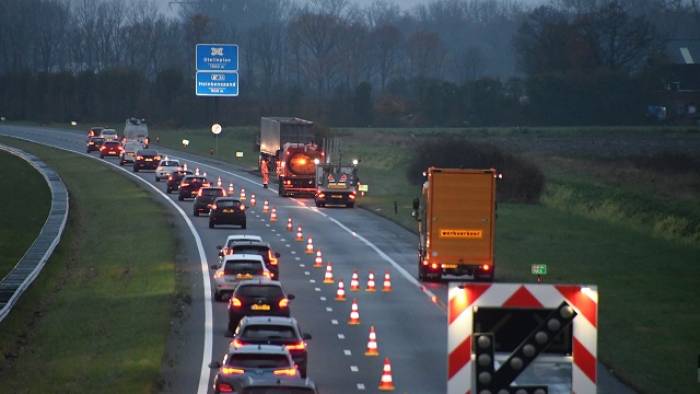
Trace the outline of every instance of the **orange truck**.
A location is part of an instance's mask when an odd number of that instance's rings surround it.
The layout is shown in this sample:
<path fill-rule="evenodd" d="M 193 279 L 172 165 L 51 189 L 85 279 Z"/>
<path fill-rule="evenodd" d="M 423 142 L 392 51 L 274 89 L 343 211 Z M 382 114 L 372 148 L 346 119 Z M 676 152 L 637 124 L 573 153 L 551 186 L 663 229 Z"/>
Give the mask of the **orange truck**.
<path fill-rule="evenodd" d="M 496 170 L 445 169 L 430 167 L 426 173 L 427 179 L 422 188 L 421 198 L 413 201 L 413 215 L 418 222 L 419 238 L 419 256 L 418 271 L 420 280 L 439 280 L 445 276 L 471 276 L 476 280 L 493 281 L 495 265 L 494 252 L 496 194 Z"/>

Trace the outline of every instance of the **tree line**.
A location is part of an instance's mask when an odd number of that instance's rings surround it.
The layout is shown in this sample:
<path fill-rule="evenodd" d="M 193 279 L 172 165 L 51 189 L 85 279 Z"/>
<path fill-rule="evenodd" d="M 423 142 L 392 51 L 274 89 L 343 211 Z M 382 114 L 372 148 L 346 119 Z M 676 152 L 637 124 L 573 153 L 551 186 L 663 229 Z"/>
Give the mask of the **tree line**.
<path fill-rule="evenodd" d="M 207 0 L 175 2 L 176 16 L 166 16 L 148 0 L 3 0 L 0 6 L 0 112 L 7 118 L 45 120 L 118 120 L 134 115 L 177 125 L 195 125 L 215 119 L 231 124 L 254 124 L 260 115 L 300 115 L 338 126 L 492 126 L 501 125 L 638 123 L 644 121 L 644 110 L 659 86 L 659 69 L 668 62 L 663 48 L 668 38 L 700 36 L 700 3 L 680 0 L 556 0 L 536 8 L 513 0 L 436 0 L 406 11 L 390 0 L 379 0 L 362 8 L 347 0 Z M 194 97 L 194 45 L 207 42 L 239 43 L 241 96 L 233 100 Z"/>

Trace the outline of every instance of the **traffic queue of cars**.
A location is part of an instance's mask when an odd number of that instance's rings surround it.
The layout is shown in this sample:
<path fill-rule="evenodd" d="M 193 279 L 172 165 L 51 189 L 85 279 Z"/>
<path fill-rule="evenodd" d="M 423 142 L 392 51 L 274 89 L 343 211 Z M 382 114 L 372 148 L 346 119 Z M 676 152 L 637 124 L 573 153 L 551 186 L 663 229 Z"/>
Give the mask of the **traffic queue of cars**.
<path fill-rule="evenodd" d="M 210 266 L 214 273 L 213 277 L 214 301 L 227 303 L 228 330 L 232 338 L 222 361 L 212 361 L 209 367 L 216 370 L 213 386 L 214 393 L 288 393 L 311 394 L 318 393 L 314 383 L 307 376 L 308 355 L 306 341 L 311 339 L 310 335 L 302 332 L 296 319 L 290 315 L 290 302 L 296 297 L 285 292 L 280 281 L 280 254 L 273 251 L 270 244 L 257 235 L 231 234 L 226 237 L 224 245 L 218 246 L 218 260 Z M 117 138 L 95 135 L 88 136 L 87 153 L 98 150 L 101 157 L 119 157 L 120 166 L 131 161 L 134 171 L 154 170 L 156 183 L 167 178 L 166 189 L 168 194 L 177 192 L 179 201 L 193 199 L 192 212 L 195 217 L 208 214 L 209 228 L 226 224 L 246 229 L 246 208 L 243 202 L 231 196 L 220 186 L 212 186 L 205 174 L 193 173 L 178 161 L 163 157 L 155 150 L 145 148 L 136 141 L 128 141 L 123 145 Z"/>

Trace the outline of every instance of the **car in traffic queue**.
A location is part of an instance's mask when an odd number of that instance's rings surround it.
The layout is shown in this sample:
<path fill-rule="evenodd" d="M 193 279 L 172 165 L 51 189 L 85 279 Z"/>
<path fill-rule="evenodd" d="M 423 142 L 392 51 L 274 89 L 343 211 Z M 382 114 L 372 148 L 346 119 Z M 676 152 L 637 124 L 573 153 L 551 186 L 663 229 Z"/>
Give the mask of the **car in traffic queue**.
<path fill-rule="evenodd" d="M 161 160 L 156 169 L 155 176 L 155 181 L 160 182 L 164 177 L 166 180 L 169 175 L 181 168 L 178 160 L 169 159 L 166 157 L 165 159 Z"/>
<path fill-rule="evenodd" d="M 203 187 L 198 190 L 195 200 L 193 204 L 193 215 L 196 216 L 203 212 L 209 212 L 216 198 L 221 197 L 225 197 L 227 192 L 221 187 Z"/>
<path fill-rule="evenodd" d="M 192 171 L 181 169 L 174 171 L 167 177 L 166 186 L 166 192 L 169 194 L 175 191 L 179 190 L 179 186 L 183 178 L 189 175 L 193 175 Z"/>
<path fill-rule="evenodd" d="M 260 279 L 247 280 L 239 282 L 228 302 L 228 330 L 233 333 L 243 317 L 260 315 L 289 317 L 290 313 L 289 302 L 295 298 L 292 294 L 286 295 L 280 282 L 268 279 L 258 278 Z"/>
<path fill-rule="evenodd" d="M 105 156 L 116 157 L 120 156 L 124 149 L 120 142 L 112 140 L 107 140 L 101 145 L 99 150 L 101 159 L 105 157 Z"/>
<path fill-rule="evenodd" d="M 133 171 L 136 172 L 146 169 L 147 170 L 155 170 L 157 167 L 161 159 L 161 157 L 158 152 L 152 149 L 141 149 L 136 152 L 136 157 L 133 164 Z"/>
<path fill-rule="evenodd" d="M 120 156 L 120 166 L 125 164 L 134 162 L 136 158 L 136 152 L 144 147 L 139 143 L 134 141 L 126 141 L 124 144 L 124 149 Z"/>
<path fill-rule="evenodd" d="M 301 332 L 299 325 L 296 319 L 289 317 L 267 316 L 247 316 L 242 319 L 233 335 L 233 339 L 230 344 L 230 351 L 246 345 L 268 344 L 273 345 L 283 346 L 289 351 L 303 378 L 307 377 L 308 354 L 306 341 L 312 338 L 310 334 Z"/>
<path fill-rule="evenodd" d="M 300 374 L 290 354 L 284 347 L 271 345 L 247 345 L 229 351 L 224 357 L 222 362 L 214 361 L 208 365 L 211 369 L 218 369 L 213 384 L 214 393 L 236 393 L 240 392 L 241 385 L 250 377 L 257 379 L 267 378 L 280 380 L 289 379 L 301 379 Z"/>
<path fill-rule="evenodd" d="M 181 181 L 178 188 L 179 192 L 178 200 L 183 201 L 188 198 L 195 198 L 198 192 L 201 187 L 209 187 L 210 183 L 206 177 L 199 175 L 186 175 Z"/>
<path fill-rule="evenodd" d="M 222 261 L 224 255 L 231 254 L 229 250 L 232 246 L 238 243 L 253 242 L 263 242 L 262 237 L 258 235 L 248 234 L 231 234 L 227 236 L 223 246 L 218 244 L 217 246 L 219 261 Z"/>
<path fill-rule="evenodd" d="M 105 127 L 92 127 L 88 129 L 87 137 L 93 137 L 100 136 L 101 132 L 104 128 Z"/>
<path fill-rule="evenodd" d="M 215 300 L 220 301 L 224 299 L 222 295 L 232 293 L 239 282 L 257 277 L 270 278 L 271 274 L 267 269 L 261 257 L 256 255 L 245 255 L 231 255 L 226 257 L 223 262 L 212 265 L 209 267 L 215 270 L 214 275 L 215 286 L 214 291 Z"/>
<path fill-rule="evenodd" d="M 267 268 L 271 273 L 272 279 L 279 280 L 279 262 L 280 254 L 277 252 L 273 252 L 269 243 L 263 241 L 251 240 L 245 241 L 241 240 L 226 247 L 220 257 L 220 260 L 230 255 L 245 254 L 260 255 L 263 259 Z"/>
<path fill-rule="evenodd" d="M 246 229 L 247 225 L 245 206 L 241 201 L 230 197 L 220 197 L 215 200 L 210 209 L 209 216 L 209 228 L 215 228 L 216 225 L 238 225 L 242 229 Z"/>
<path fill-rule="evenodd" d="M 300 378 L 280 379 L 275 377 L 271 378 L 266 376 L 260 377 L 247 376 L 239 384 L 235 392 L 239 394 L 319 394 L 315 384 L 310 378 Z"/>
<path fill-rule="evenodd" d="M 113 129 L 102 129 L 100 132 L 100 136 L 104 138 L 107 141 L 118 141 L 119 139 L 117 132 Z"/>
<path fill-rule="evenodd" d="M 89 153 L 93 151 L 99 151 L 100 148 L 105 141 L 105 139 L 101 137 L 89 137 L 86 144 L 86 152 Z"/>

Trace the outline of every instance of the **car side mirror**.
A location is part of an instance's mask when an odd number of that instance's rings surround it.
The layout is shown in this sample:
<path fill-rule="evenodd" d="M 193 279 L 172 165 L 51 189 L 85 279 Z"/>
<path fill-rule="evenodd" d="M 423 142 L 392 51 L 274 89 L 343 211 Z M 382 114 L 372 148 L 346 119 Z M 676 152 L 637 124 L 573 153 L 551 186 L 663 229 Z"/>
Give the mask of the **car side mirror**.
<path fill-rule="evenodd" d="M 211 266 L 210 264 L 210 269 L 217 270 L 220 268 L 218 264 L 212 264 Z"/>
<path fill-rule="evenodd" d="M 311 340 L 312 338 L 311 334 L 307 333 L 304 333 L 302 336 L 303 339 L 306 340 Z"/>
<path fill-rule="evenodd" d="M 281 256 L 279 252 L 276 252 L 275 255 L 276 258 L 280 258 Z"/>
<path fill-rule="evenodd" d="M 221 363 L 218 361 L 213 361 L 209 364 L 209 368 L 213 369 L 217 369 L 221 368 Z"/>
<path fill-rule="evenodd" d="M 220 245 L 218 245 L 216 246 L 217 250 L 221 250 L 223 247 Z"/>
<path fill-rule="evenodd" d="M 287 297 L 288 300 L 293 300 L 295 299 L 295 295 L 291 294 L 288 294 Z"/>

